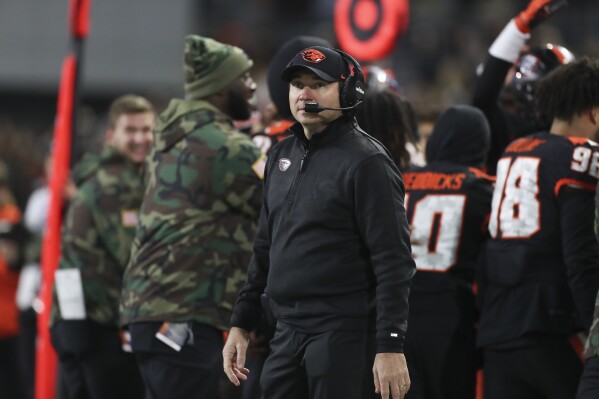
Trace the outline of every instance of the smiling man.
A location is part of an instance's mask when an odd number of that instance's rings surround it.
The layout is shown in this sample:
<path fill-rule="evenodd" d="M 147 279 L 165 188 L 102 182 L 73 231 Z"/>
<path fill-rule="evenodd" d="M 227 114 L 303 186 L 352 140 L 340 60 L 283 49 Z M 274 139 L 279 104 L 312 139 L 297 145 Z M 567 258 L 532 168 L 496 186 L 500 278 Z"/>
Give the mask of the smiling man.
<path fill-rule="evenodd" d="M 359 64 L 350 56 L 337 50 L 315 46 L 299 52 L 282 72 L 282 78 L 289 83 L 289 100 L 292 113 L 298 122 L 291 127 L 291 136 L 273 147 L 268 159 L 261 216 L 246 282 L 234 309 L 231 333 L 223 351 L 225 373 L 235 385 L 246 379 L 245 360 L 248 332 L 255 328 L 261 316 L 261 298 L 263 294 L 277 321 L 275 336 L 271 342 L 271 353 L 264 366 L 261 382 L 265 399 L 373 398 L 376 390 L 385 398 L 404 398 L 410 382 L 403 352 L 403 341 L 407 326 L 407 299 L 415 265 L 410 253 L 409 231 L 404 208 L 404 187 L 400 173 L 384 147 L 360 129 L 353 116 L 353 110 L 362 102 L 364 81 Z"/>
<path fill-rule="evenodd" d="M 62 251 L 57 278 L 52 324 L 52 340 L 59 356 L 64 381 L 70 398 L 143 398 L 144 394 L 142 381 L 133 356 L 122 350 L 118 322 L 118 310 L 122 280 L 135 232 L 137 217 L 143 194 L 142 166 L 152 146 L 155 115 L 153 107 L 145 98 L 134 95 L 126 95 L 115 100 L 110 107 L 104 148 L 100 156 L 88 155 L 79 165 L 74 173 L 77 192 L 68 209 L 62 234 Z"/>

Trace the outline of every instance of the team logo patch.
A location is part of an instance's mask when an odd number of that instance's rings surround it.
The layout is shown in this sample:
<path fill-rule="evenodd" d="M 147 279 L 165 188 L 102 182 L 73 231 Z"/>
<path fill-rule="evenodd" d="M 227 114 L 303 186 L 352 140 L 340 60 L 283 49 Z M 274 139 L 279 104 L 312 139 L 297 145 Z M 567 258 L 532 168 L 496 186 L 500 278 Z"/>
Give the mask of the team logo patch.
<path fill-rule="evenodd" d="M 307 49 L 301 52 L 302 56 L 302 57 L 305 61 L 313 63 L 318 63 L 326 59 L 326 56 L 321 52 L 317 50 L 313 49 Z"/>
<path fill-rule="evenodd" d="M 284 172 L 290 167 L 291 163 L 291 162 L 289 159 L 285 158 L 281 158 L 279 161 L 278 166 L 279 164 L 279 169 L 283 172 Z"/>

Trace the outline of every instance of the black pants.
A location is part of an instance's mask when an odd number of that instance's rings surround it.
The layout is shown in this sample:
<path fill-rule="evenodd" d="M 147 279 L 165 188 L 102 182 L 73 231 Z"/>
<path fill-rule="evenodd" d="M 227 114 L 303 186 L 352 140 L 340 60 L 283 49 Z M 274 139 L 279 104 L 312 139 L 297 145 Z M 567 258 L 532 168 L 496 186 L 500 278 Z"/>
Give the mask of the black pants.
<path fill-rule="evenodd" d="M 242 399 L 259 399 L 261 396 L 260 380 L 262 373 L 264 364 L 266 359 L 266 355 L 251 354 L 246 357 L 246 366 L 250 371 L 250 373 L 247 380 L 243 382 L 241 386 L 242 392 Z"/>
<path fill-rule="evenodd" d="M 61 375 L 70 399 L 111 399 L 115 398 L 132 399 L 144 397 L 143 385 L 134 355 L 123 351 L 121 345 L 118 329 L 114 328 L 109 328 L 87 320 L 81 321 L 59 321 L 52 329 L 52 342 L 58 354 L 61 370 Z"/>
<path fill-rule="evenodd" d="M 242 385 L 242 399 L 257 399 L 261 397 L 260 379 L 265 361 L 268 356 L 270 349 L 270 342 L 273 337 L 275 328 L 267 318 L 263 317 L 253 335 L 254 341 L 250 340 L 250 344 L 246 358 L 246 367 L 251 371 L 247 379 Z"/>
<path fill-rule="evenodd" d="M 21 384 L 19 380 L 18 366 L 17 345 L 18 340 L 17 337 L 11 337 L 9 338 L 0 338 L 0 398 L 5 399 L 18 399 L 22 398 L 21 393 Z"/>
<path fill-rule="evenodd" d="M 34 399 L 35 373 L 35 349 L 37 334 L 37 315 L 32 308 L 20 312 L 19 317 L 20 330 L 18 342 L 19 361 L 21 380 L 21 385 L 25 393 L 25 399 Z"/>
<path fill-rule="evenodd" d="M 410 314 L 408 323 L 409 327 L 405 344 L 405 353 L 411 381 L 411 386 L 406 398 L 411 399 L 474 399 L 475 395 L 476 375 L 476 355 L 474 326 L 473 322 L 461 321 L 456 315 L 428 314 Z"/>
<path fill-rule="evenodd" d="M 557 337 L 544 337 L 531 344 L 521 348 L 506 350 L 484 350 L 484 399 L 570 399 L 575 397 L 583 366 L 578 355 L 566 337 L 555 336 Z"/>
<path fill-rule="evenodd" d="M 135 323 L 129 326 L 131 334 L 133 348 L 146 387 L 147 399 L 219 399 L 219 382 L 223 374 L 222 361 L 223 335 L 221 331 L 209 326 L 193 322 L 192 327 L 194 338 L 194 343 L 184 345 L 179 353 L 156 338 L 155 334 L 163 323 Z"/>
<path fill-rule="evenodd" d="M 264 365 L 262 372 L 261 383 L 264 399 L 329 399 L 333 398 L 354 399 L 374 398 L 374 384 L 371 370 L 373 365 L 375 348 L 374 334 L 362 332 L 332 331 L 319 334 L 302 334 L 280 321 L 271 342 L 271 352 Z"/>
<path fill-rule="evenodd" d="M 576 398 L 579 399 L 592 399 L 599 398 L 599 357 L 596 356 L 591 358 L 587 359 L 584 368 L 583 374 L 580 381 Z"/>

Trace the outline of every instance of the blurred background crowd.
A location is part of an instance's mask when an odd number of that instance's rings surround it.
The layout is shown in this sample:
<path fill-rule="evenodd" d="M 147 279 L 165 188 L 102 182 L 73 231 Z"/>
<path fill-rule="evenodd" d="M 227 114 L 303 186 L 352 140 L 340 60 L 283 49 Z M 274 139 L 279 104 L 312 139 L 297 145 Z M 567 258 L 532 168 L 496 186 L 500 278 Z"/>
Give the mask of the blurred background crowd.
<path fill-rule="evenodd" d="M 108 107 L 113 99 L 125 93 L 135 93 L 150 99 L 159 114 L 165 108 L 170 98 L 183 96 L 182 49 L 184 36 L 192 32 L 243 48 L 255 63 L 251 73 L 258 85 L 256 93 L 256 111 L 264 111 L 269 102 L 266 77 L 269 64 L 277 49 L 290 38 L 299 35 L 319 36 L 338 47 L 339 42 L 333 25 L 335 0 L 181 0 L 175 1 L 153 0 L 104 0 L 91 2 L 91 30 L 85 44 L 80 84 L 81 102 L 74 131 L 77 143 L 76 159 L 85 152 L 101 148 L 102 136 L 106 128 Z M 62 61 L 69 47 L 67 24 L 68 0 L 0 0 L 0 159 L 7 167 L 8 184 L 20 209 L 24 211 L 33 191 L 44 186 L 45 162 L 50 151 Z M 451 105 L 471 103 L 478 70 L 487 56 L 489 47 L 508 21 L 526 6 L 530 0 L 414 0 L 409 2 L 409 25 L 407 31 L 399 37 L 392 54 L 373 63 L 393 72 L 400 86 L 400 91 L 411 103 L 420 122 L 433 122 L 440 111 Z M 569 0 L 569 5 L 535 30 L 528 45 L 533 46 L 549 42 L 565 46 L 577 56 L 599 57 L 599 35 L 595 29 L 599 6 L 598 0 Z M 35 314 L 28 315 L 31 326 L 35 326 Z M 27 341 L 35 340 L 35 333 Z"/>
<path fill-rule="evenodd" d="M 307 0 L 299 1 L 277 0 L 181 0 L 177 2 L 120 0 L 92 2 L 91 31 L 85 46 L 81 86 L 82 103 L 76 133 L 82 150 L 94 147 L 105 125 L 105 112 L 111 100 L 122 93 L 137 93 L 148 97 L 160 112 L 171 96 L 182 96 L 181 52 L 183 35 L 196 33 L 241 47 L 256 61 L 252 73 L 258 83 L 258 110 L 268 103 L 265 76 L 270 59 L 281 43 L 298 34 L 318 36 L 337 44 L 333 21 L 335 0 Z M 53 126 L 61 62 L 68 48 L 67 18 L 68 2 L 63 0 L 32 1 L 2 0 L 0 4 L 0 157 L 9 165 L 18 203 L 23 206 L 35 180 L 42 172 L 43 154 L 47 151 Z M 419 115 L 426 117 L 451 104 L 471 102 L 477 66 L 484 61 L 489 46 L 508 20 L 527 5 L 527 0 L 419 0 L 410 2 L 410 18 L 408 31 L 399 38 L 392 55 L 375 63 L 391 69 Z M 570 5 L 534 32 L 530 45 L 551 42 L 564 45 L 576 55 L 599 56 L 599 38 L 594 27 L 599 10 L 599 2 L 588 0 L 570 0 Z"/>

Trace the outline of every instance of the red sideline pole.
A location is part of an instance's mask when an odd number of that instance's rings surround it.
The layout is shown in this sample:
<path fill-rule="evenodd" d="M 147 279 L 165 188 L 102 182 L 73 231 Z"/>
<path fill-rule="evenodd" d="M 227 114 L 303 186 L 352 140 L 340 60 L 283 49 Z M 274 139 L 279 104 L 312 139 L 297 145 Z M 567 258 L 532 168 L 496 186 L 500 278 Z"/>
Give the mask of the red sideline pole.
<path fill-rule="evenodd" d="M 58 98 L 57 113 L 55 124 L 52 159 L 52 173 L 50 177 L 50 203 L 47 222 L 42 244 L 41 260 L 42 276 L 42 285 L 39 296 L 41 303 L 41 310 L 38 316 L 38 335 L 36 351 L 36 378 L 35 385 L 36 399 L 53 399 L 55 393 L 56 371 L 56 357 L 50 341 L 49 324 L 52 301 L 52 289 L 54 281 L 54 272 L 58 264 L 60 253 L 60 233 L 62 221 L 62 194 L 69 172 L 72 128 L 73 90 L 75 86 L 76 72 L 76 61 L 73 55 L 66 57 L 63 65 L 60 90 Z"/>
<path fill-rule="evenodd" d="M 78 77 L 82 54 L 82 43 L 89 30 L 89 15 L 91 0 L 70 0 L 69 9 L 69 30 L 72 41 L 73 49 L 63 62 L 53 138 L 52 171 L 49 184 L 50 192 L 50 201 L 47 222 L 42 244 L 41 260 L 42 278 L 42 285 L 38 296 L 41 304 L 37 322 L 38 335 L 36 349 L 35 386 L 35 399 L 54 399 L 56 390 L 57 359 L 51 343 L 49 325 L 52 308 L 52 291 L 54 280 L 54 273 L 58 265 L 60 254 L 60 235 L 62 223 L 63 203 L 63 190 L 68 180 L 71 161 L 73 131 L 78 95 Z"/>
<path fill-rule="evenodd" d="M 91 4 L 91 0 L 70 0 L 69 13 L 69 27 L 72 37 L 78 39 L 84 39 L 88 35 L 90 27 L 90 17 L 89 19 Z"/>

